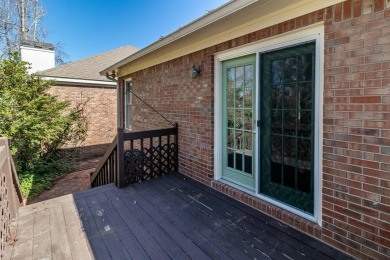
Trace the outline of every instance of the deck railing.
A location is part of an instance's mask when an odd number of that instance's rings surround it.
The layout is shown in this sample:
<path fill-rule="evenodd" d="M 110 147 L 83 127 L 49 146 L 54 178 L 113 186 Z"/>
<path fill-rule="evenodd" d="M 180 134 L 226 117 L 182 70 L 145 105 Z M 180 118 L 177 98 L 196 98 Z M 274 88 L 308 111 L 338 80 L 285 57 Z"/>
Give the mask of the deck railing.
<path fill-rule="evenodd" d="M 178 171 L 178 127 L 175 123 L 175 127 L 171 128 L 137 132 L 124 132 L 123 128 L 118 128 L 117 136 L 109 148 L 91 177 L 91 187 L 95 187 L 111 183 L 115 183 L 119 187 L 123 187 L 129 184 L 142 181 L 166 174 L 169 174 Z"/>
<path fill-rule="evenodd" d="M 116 136 L 106 151 L 102 159 L 100 159 L 99 163 L 95 171 L 91 176 L 91 187 L 95 187 L 100 186 L 111 183 L 117 184 L 118 169 L 117 162 L 117 143 L 118 137 Z"/>
<path fill-rule="evenodd" d="M 0 215 L 0 237 L 1 241 L 0 248 L 0 253 L 2 257 L 4 248 L 10 235 L 9 225 L 11 220 L 16 216 L 17 212 L 23 201 L 23 198 L 17 174 L 11 154 L 9 149 L 8 142 L 7 138 L 0 137 Z"/>

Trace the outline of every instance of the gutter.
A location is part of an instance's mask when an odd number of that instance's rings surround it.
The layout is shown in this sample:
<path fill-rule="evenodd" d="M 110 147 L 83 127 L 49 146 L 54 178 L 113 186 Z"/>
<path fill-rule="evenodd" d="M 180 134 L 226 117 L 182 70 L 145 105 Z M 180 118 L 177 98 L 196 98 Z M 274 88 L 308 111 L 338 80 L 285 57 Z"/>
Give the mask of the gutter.
<path fill-rule="evenodd" d="M 73 85 L 81 85 L 94 86 L 98 85 L 100 86 L 113 87 L 117 85 L 116 81 L 107 81 L 93 80 L 77 79 L 71 78 L 51 77 L 43 76 L 42 78 L 45 80 L 53 80 L 59 83 L 63 83 Z M 108 78 L 108 79 L 112 80 L 113 79 Z"/>

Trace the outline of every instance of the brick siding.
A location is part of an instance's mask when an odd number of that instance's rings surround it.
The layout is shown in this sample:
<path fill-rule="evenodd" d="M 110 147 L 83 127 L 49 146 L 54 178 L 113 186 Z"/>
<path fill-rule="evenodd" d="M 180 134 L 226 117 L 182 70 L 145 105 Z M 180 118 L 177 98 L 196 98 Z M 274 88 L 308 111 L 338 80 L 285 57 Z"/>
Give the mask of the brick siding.
<path fill-rule="evenodd" d="M 116 135 L 117 121 L 116 88 L 101 87 L 93 86 L 81 86 L 57 85 L 51 87 L 50 92 L 61 100 L 70 101 L 72 107 L 80 103 L 87 101 L 86 105 L 84 108 L 84 114 L 87 118 L 88 122 L 88 130 L 86 140 L 79 146 L 75 149 L 72 147 L 66 147 L 66 153 L 70 152 L 79 159 L 88 159 L 103 155 L 105 151 Z"/>
<path fill-rule="evenodd" d="M 179 123 L 179 171 L 195 179 L 235 198 L 273 217 L 356 257 L 366 259 L 374 258 L 383 259 L 390 256 L 390 111 L 390 0 L 350 0 L 249 34 L 131 74 L 134 91 L 171 121 Z M 325 44 L 323 108 L 323 168 L 321 172 L 323 178 L 322 189 L 322 227 L 227 185 L 213 180 L 214 162 L 214 74 L 213 54 L 222 51 L 310 25 L 322 21 L 325 25 Z M 134 100 L 132 109 L 134 116 L 133 130 L 158 128 L 168 124 L 138 100 Z M 193 64 L 201 66 L 201 75 L 195 79 L 190 79 L 189 72 Z"/>

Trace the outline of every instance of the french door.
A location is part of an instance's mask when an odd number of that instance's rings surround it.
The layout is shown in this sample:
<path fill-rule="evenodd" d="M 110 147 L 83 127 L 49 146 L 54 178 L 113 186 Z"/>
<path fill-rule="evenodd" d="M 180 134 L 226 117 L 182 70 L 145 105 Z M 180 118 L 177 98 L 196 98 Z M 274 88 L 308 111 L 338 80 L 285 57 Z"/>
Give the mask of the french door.
<path fill-rule="evenodd" d="M 258 68 L 256 68 L 256 55 L 247 56 L 222 62 L 223 74 L 223 145 L 222 178 L 255 191 L 256 186 L 259 194 L 309 214 L 314 215 L 314 171 L 315 91 L 315 41 L 281 49 L 260 53 L 258 57 Z M 259 82 L 256 83 L 255 74 L 259 74 Z M 255 108 L 256 101 L 258 101 L 258 112 Z M 256 111 L 259 119 L 256 125 Z M 257 153 L 259 158 L 254 158 Z"/>
<path fill-rule="evenodd" d="M 255 189 L 254 164 L 254 150 L 255 136 L 254 132 L 255 128 L 254 122 L 255 114 L 255 69 L 256 55 L 252 55 L 223 62 L 223 141 L 222 145 L 223 153 L 223 170 L 222 177 L 232 182 L 251 190 Z"/>
<path fill-rule="evenodd" d="M 308 213 L 314 214 L 314 114 L 315 58 L 315 42 L 260 54 L 260 60 L 261 67 L 260 74 L 260 149 L 260 193 Z"/>

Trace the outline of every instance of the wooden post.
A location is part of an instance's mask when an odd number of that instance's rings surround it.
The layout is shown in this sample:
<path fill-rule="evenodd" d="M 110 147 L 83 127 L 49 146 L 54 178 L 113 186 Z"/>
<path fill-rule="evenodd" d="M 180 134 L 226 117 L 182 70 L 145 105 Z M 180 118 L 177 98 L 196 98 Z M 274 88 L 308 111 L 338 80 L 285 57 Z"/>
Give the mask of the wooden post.
<path fill-rule="evenodd" d="M 124 168 L 125 170 L 124 163 L 124 129 L 120 127 L 119 127 L 117 131 L 118 140 L 117 147 L 117 168 L 118 166 L 117 172 L 118 176 L 117 177 L 117 181 L 116 185 L 120 188 L 125 187 Z"/>
<path fill-rule="evenodd" d="M 179 155 L 179 150 L 178 133 L 179 133 L 178 130 L 178 124 L 176 121 L 175 126 L 175 148 L 176 146 L 175 151 L 175 156 L 174 169 L 175 173 L 178 173 L 178 169 Z"/>

